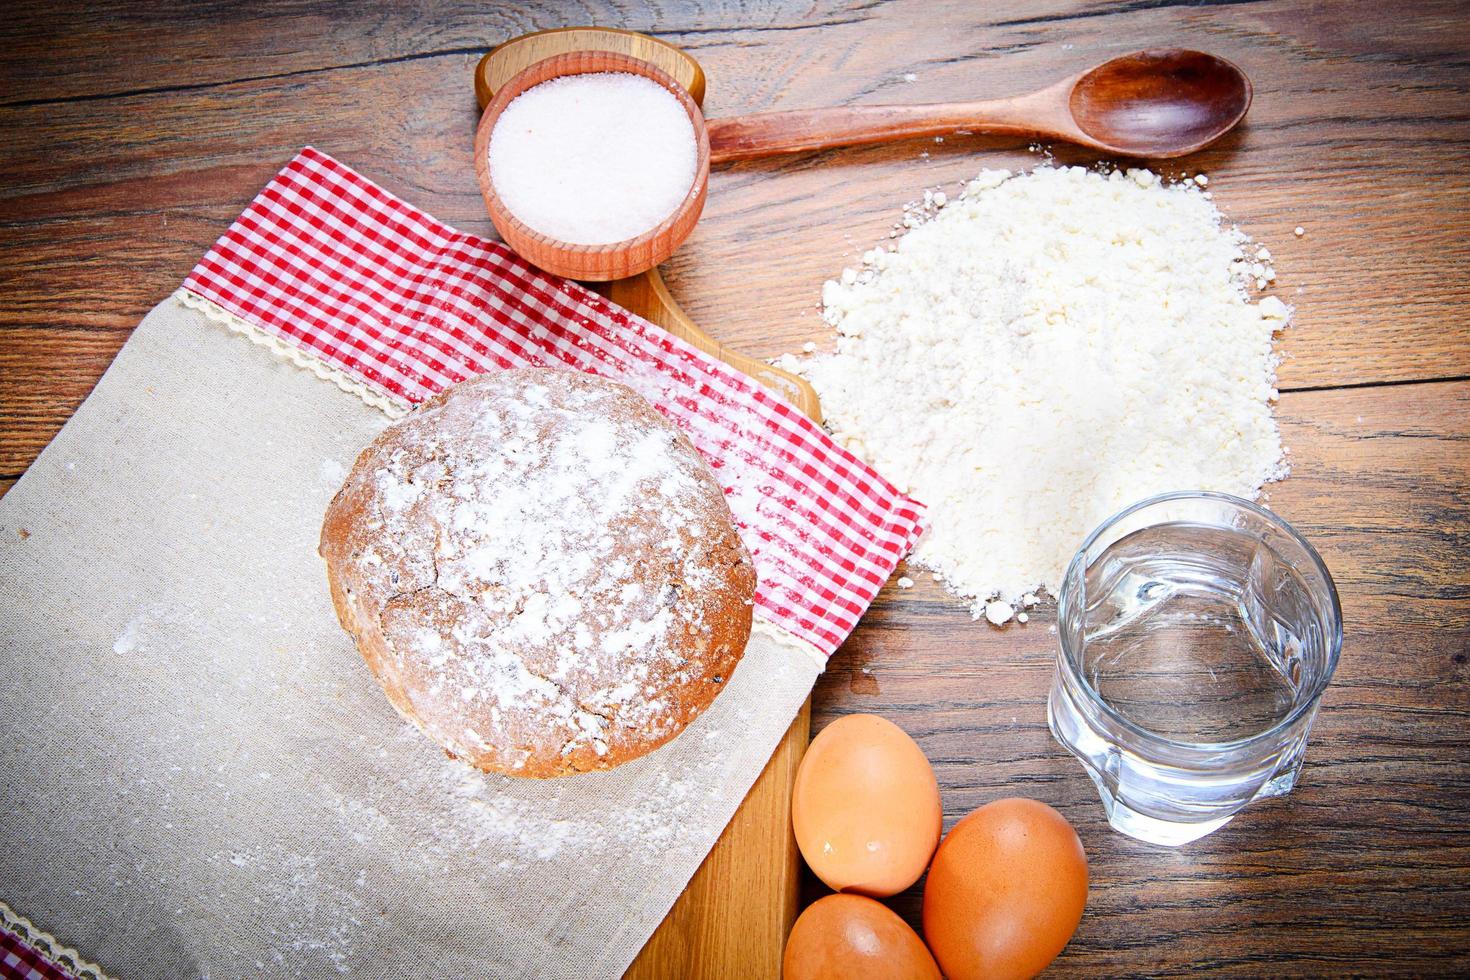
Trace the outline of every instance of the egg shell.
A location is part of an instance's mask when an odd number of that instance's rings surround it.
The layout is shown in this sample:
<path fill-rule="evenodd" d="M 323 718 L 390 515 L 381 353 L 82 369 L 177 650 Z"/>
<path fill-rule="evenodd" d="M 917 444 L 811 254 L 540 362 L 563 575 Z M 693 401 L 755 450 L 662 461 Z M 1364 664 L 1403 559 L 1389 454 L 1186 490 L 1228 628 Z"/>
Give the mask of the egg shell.
<path fill-rule="evenodd" d="M 826 896 L 809 906 L 794 923 L 783 957 L 782 980 L 940 980 L 939 968 L 918 935 L 896 914 L 874 899 L 856 895 L 839 894 Z"/>
<path fill-rule="evenodd" d="M 949 980 L 1025 978 L 1038 974 L 1061 952 L 1077 928 L 1086 904 L 1088 880 L 1087 856 L 1074 829 L 1060 813 L 1045 804 L 1030 799 L 1004 799 L 983 806 L 958 822 L 942 842 L 930 868 L 924 891 L 923 928 L 929 947 Z"/>
<path fill-rule="evenodd" d="M 943 827 L 938 784 L 930 764 L 917 744 L 897 725 L 873 714 L 854 714 L 831 723 L 812 741 L 798 771 L 792 798 L 793 825 L 798 845 L 812 871 L 833 890 L 883 898 L 898 893 L 918 880 L 935 851 Z"/>

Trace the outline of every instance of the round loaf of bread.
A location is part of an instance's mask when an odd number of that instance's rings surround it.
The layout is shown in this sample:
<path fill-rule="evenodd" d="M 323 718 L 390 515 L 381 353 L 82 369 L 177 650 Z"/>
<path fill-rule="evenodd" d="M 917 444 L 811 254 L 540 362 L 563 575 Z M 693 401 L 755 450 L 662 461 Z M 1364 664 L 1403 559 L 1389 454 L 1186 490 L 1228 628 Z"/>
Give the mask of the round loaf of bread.
<path fill-rule="evenodd" d="M 385 430 L 361 455 L 327 511 L 320 544 L 338 616 L 397 710 L 453 755 L 485 770 L 532 777 L 549 777 L 614 767 L 666 743 L 707 707 L 728 681 L 744 651 L 751 626 L 755 573 L 713 472 L 683 434 L 631 388 L 592 375 L 548 369 L 522 369 L 481 376 L 449 388 Z"/>

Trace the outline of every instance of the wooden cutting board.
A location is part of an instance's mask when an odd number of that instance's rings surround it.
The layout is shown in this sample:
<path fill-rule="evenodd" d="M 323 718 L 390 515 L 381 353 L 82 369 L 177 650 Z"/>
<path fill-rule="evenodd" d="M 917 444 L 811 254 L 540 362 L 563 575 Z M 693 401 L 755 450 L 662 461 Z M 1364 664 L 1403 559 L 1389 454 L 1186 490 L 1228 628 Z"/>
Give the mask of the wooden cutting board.
<path fill-rule="evenodd" d="M 796 770 L 809 740 L 810 704 L 808 699 L 717 843 L 625 976 L 639 980 L 671 978 L 778 978 L 785 938 L 798 912 L 799 855 L 791 828 L 790 801 Z M 475 75 L 476 96 L 483 109 L 499 86 L 528 64 L 566 51 L 593 48 L 616 51 L 653 62 L 685 86 L 697 103 L 703 100 L 705 75 L 693 58 L 667 43 L 637 33 L 595 28 L 566 28 L 524 35 L 499 45 L 480 60 Z M 768 386 L 819 422 L 821 417 L 816 392 L 801 378 L 726 348 L 703 331 L 677 306 L 656 268 L 633 278 L 592 285 L 604 296 Z"/>
<path fill-rule="evenodd" d="M 808 700 L 710 854 L 626 974 L 627 978 L 777 978 L 780 973 L 780 960 L 785 938 L 798 911 L 798 853 L 790 822 L 790 801 L 796 770 L 809 740 L 810 704 Z M 727 349 L 701 330 L 677 307 L 656 269 L 634 278 L 595 285 L 609 299 L 671 332 L 787 397 L 813 419 L 821 420 L 817 395 L 803 379 Z"/>

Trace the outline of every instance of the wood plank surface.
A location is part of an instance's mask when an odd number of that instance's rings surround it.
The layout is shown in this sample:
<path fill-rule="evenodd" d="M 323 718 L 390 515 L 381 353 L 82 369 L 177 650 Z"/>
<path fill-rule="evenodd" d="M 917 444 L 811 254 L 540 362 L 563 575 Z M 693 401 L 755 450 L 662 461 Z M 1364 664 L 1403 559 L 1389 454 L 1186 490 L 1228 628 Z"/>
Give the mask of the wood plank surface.
<path fill-rule="evenodd" d="M 664 980 L 668 978 L 728 977 L 779 977 L 783 945 L 767 938 L 786 934 L 799 911 L 799 855 L 791 829 L 790 792 L 808 741 L 812 705 L 807 701 L 733 819 L 678 900 L 625 974 L 625 980 Z M 771 860 L 773 850 L 789 856 L 789 864 Z"/>
<path fill-rule="evenodd" d="M 1050 604 L 1024 625 L 997 630 L 973 623 L 923 574 L 911 590 L 886 589 L 816 686 L 814 728 L 851 711 L 880 711 L 914 735 L 934 763 L 942 788 L 947 827 L 974 808 L 1000 796 L 1029 795 L 1054 805 L 1077 826 L 1092 863 L 1089 906 L 1078 933 L 1053 970 L 1058 975 L 1219 973 L 1233 975 L 1451 975 L 1470 967 L 1464 910 L 1470 899 L 1470 665 L 1470 382 L 1412 386 L 1319 391 L 1284 395 L 1279 410 L 1294 463 L 1291 478 L 1271 488 L 1269 504 L 1317 545 L 1340 590 L 1346 631 L 1342 659 L 1312 735 L 1300 784 L 1289 797 L 1253 806 L 1216 834 L 1175 851 L 1144 845 L 1110 831 L 1091 782 L 1046 730 L 1045 701 L 1057 645 Z M 917 925 L 922 887 L 916 886 L 891 902 Z"/>
<path fill-rule="evenodd" d="M 948 823 L 998 795 L 1031 795 L 1057 805 L 1079 828 L 1094 863 L 1091 906 L 1054 975 L 1462 974 L 1470 970 L 1470 712 L 1470 96 L 1470 14 L 1459 0 L 1398 3 L 1280 1 L 1212 3 L 1052 0 L 1005 4 L 889 2 L 535 3 L 10 3 L 0 10 L 0 356 L 0 491 L 6 490 L 89 390 L 133 325 L 170 290 L 277 167 L 310 142 L 454 225 L 489 234 L 471 166 L 474 62 L 485 49 L 513 33 L 585 22 L 647 30 L 694 53 L 708 74 L 708 115 L 846 103 L 952 99 L 1016 93 L 1126 50 L 1166 44 L 1204 48 L 1241 64 L 1257 86 L 1245 127 L 1167 173 L 1206 171 L 1224 213 L 1271 247 L 1280 277 L 1275 293 L 1300 309 L 1282 344 L 1280 416 L 1295 472 L 1270 492 L 1271 504 L 1319 546 L 1342 591 L 1347 638 L 1337 680 L 1327 695 L 1297 792 L 1252 809 L 1216 836 L 1176 851 L 1144 847 L 1108 831 L 1087 777 L 1045 732 L 1043 700 L 1055 647 L 1050 610 L 1000 632 L 974 623 L 923 576 L 914 590 L 886 589 L 814 691 L 814 726 L 850 711 L 880 711 L 912 732 L 937 766 Z M 814 312 L 821 283 L 886 234 L 904 201 L 987 168 L 1036 162 L 1017 140 L 955 138 L 738 165 L 713 174 L 705 219 L 663 272 L 686 313 L 725 344 L 763 359 L 830 336 Z M 671 976 L 719 975 L 698 938 L 703 910 L 692 907 L 660 959 Z M 736 976 L 770 976 L 779 951 L 760 949 Z M 891 903 L 917 923 L 917 888 Z M 1064 163 L 1091 159 L 1058 147 Z"/>
<path fill-rule="evenodd" d="M 791 822 L 791 793 L 809 738 L 811 702 L 804 701 L 795 719 L 718 840 L 625 975 L 625 980 L 658 980 L 669 976 L 694 977 L 734 967 L 749 976 L 775 976 L 780 970 L 781 941 L 798 915 L 800 858 Z M 599 283 L 594 286 L 603 295 L 787 397 L 807 416 L 820 419 L 819 401 L 806 381 L 747 357 L 719 343 L 681 312 L 655 269 L 631 278 Z M 742 899 L 759 894 L 764 900 L 756 903 Z"/>

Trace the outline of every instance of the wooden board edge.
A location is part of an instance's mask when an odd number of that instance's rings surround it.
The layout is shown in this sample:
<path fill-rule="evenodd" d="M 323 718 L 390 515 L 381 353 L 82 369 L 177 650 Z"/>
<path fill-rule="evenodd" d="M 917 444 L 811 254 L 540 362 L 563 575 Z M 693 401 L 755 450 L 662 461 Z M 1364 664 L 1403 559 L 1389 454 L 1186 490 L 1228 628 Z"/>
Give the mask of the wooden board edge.
<path fill-rule="evenodd" d="M 729 969 L 738 964 L 740 978 L 778 978 L 785 939 L 799 911 L 799 855 L 790 821 L 790 801 L 797 770 L 809 741 L 811 705 L 808 698 L 736 813 L 679 898 L 626 973 L 625 980 L 654 980 L 667 977 L 712 978 L 735 976 Z M 816 422 L 821 419 L 818 395 L 805 380 L 726 348 L 702 330 L 677 306 L 656 268 L 636 277 L 593 285 L 602 295 L 750 376 L 792 402 Z M 768 851 L 780 856 L 777 862 L 750 861 L 751 855 Z M 772 849 L 772 825 L 780 827 L 780 847 Z M 755 937 L 774 934 L 779 938 L 766 944 Z"/>

